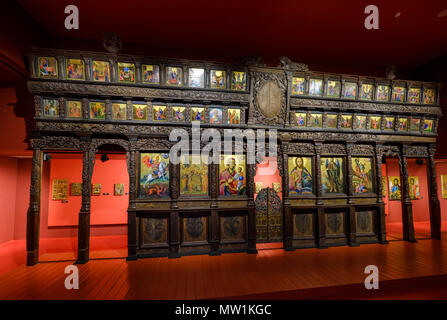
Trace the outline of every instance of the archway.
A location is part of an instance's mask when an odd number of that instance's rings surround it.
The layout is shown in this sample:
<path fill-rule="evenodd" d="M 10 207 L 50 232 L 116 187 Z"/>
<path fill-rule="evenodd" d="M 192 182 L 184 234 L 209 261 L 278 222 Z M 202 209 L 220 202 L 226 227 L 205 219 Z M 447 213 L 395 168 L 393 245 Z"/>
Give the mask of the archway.
<path fill-rule="evenodd" d="M 92 183 L 90 213 L 90 259 L 107 258 L 123 258 L 127 257 L 127 211 L 129 203 L 129 179 L 126 160 L 126 152 L 122 146 L 105 144 L 99 147 L 97 152 L 95 158 L 91 182 Z"/>

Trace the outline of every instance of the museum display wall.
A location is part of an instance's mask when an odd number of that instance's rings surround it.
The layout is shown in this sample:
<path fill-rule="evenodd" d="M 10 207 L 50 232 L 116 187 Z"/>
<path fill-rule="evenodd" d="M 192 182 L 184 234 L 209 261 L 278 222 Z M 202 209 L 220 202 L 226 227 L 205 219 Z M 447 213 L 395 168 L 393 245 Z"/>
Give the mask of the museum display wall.
<path fill-rule="evenodd" d="M 82 152 L 82 191 L 79 215 L 79 262 L 88 261 L 90 227 L 93 221 L 94 193 L 92 177 L 96 165 L 95 156 L 106 145 L 125 153 L 129 182 L 129 201 L 127 211 L 128 241 L 128 258 L 206 253 L 211 254 L 240 251 L 256 253 L 256 242 L 283 241 L 286 250 L 308 247 L 386 243 L 385 206 L 382 197 L 382 159 L 389 157 L 399 159 L 397 168 L 402 185 L 394 188 L 393 197 L 400 197 L 405 240 L 414 241 L 414 212 L 419 205 L 409 198 L 415 180 L 409 180 L 413 157 L 428 162 L 427 174 L 434 178 L 430 184 L 429 209 L 432 216 L 432 235 L 436 238 L 440 234 L 439 203 L 436 194 L 434 155 L 440 109 L 439 100 L 440 85 L 435 83 L 363 77 L 309 71 L 306 65 L 281 57 L 278 67 L 266 67 L 258 57 L 241 59 L 233 64 L 61 50 L 31 49 L 28 54 L 31 77 L 27 87 L 34 96 L 36 129 L 32 134 L 33 168 L 28 216 L 29 264 L 33 264 L 38 250 L 35 243 L 41 181 L 37 173 L 41 170 L 42 152 Z M 247 162 L 249 151 L 245 136 L 241 149 L 222 154 L 216 164 L 170 164 L 168 154 L 175 141 L 168 140 L 172 128 L 182 128 L 191 136 L 193 122 L 201 122 L 200 134 L 210 127 L 223 134 L 223 129 L 274 129 L 278 131 L 277 166 L 281 182 L 255 177 L 258 165 Z M 425 183 L 422 178 L 418 183 L 421 189 Z M 58 180 L 58 186 L 63 190 L 64 184 Z M 202 141 L 200 147 L 204 147 L 208 141 Z"/>

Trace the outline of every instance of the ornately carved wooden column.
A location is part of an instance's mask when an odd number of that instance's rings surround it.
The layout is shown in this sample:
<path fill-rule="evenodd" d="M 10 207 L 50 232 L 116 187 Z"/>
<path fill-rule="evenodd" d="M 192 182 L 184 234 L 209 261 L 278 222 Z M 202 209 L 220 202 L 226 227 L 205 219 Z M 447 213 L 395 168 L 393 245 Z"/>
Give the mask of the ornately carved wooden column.
<path fill-rule="evenodd" d="M 325 214 L 324 209 L 322 205 L 324 204 L 322 197 L 322 183 L 321 175 L 322 177 L 321 168 L 321 156 L 322 142 L 315 142 L 315 155 L 316 153 L 315 160 L 315 177 L 316 181 L 314 184 L 315 188 L 315 192 L 317 199 L 316 203 L 318 212 L 317 215 L 317 220 L 318 226 L 317 233 L 318 231 L 317 239 L 317 243 L 319 248 L 327 248 L 326 241 L 326 231 Z"/>
<path fill-rule="evenodd" d="M 289 142 L 284 140 L 281 144 L 281 154 L 279 155 L 283 157 L 282 171 L 280 169 L 280 174 L 282 178 L 283 201 L 284 219 L 284 249 L 287 251 L 293 251 L 293 220 L 290 203 L 289 196 L 289 187 L 288 174 L 289 170 L 288 165 L 288 156 L 287 151 L 289 147 Z"/>
<path fill-rule="evenodd" d="M 348 200 L 348 204 L 353 204 L 354 202 L 353 195 L 354 197 L 354 191 L 352 185 L 352 178 L 353 174 L 352 170 L 351 159 L 352 152 L 355 145 L 351 142 L 352 143 L 347 143 L 346 147 L 347 155 L 347 184 Z M 351 205 L 348 211 L 349 215 L 348 220 L 349 225 L 348 228 L 349 232 L 348 233 L 348 241 L 350 246 L 359 246 L 356 240 L 356 212 L 355 207 Z"/>
<path fill-rule="evenodd" d="M 90 137 L 82 137 L 81 147 L 83 151 L 83 160 L 82 183 L 82 197 L 81 208 L 79 213 L 78 236 L 78 257 L 76 263 L 81 264 L 86 263 L 89 259 L 90 222 L 91 196 L 91 181 L 94 165 L 94 161 L 96 152 L 90 148 Z"/>
<path fill-rule="evenodd" d="M 248 205 L 248 244 L 247 253 L 257 253 L 256 244 L 256 213 L 254 199 L 254 177 L 256 174 L 256 164 L 248 164 L 247 167 L 248 174 L 247 177 L 248 189 L 247 187 Z M 254 159 L 256 155 L 251 155 Z"/>
<path fill-rule="evenodd" d="M 431 231 L 431 238 L 441 240 L 441 217 L 440 202 L 438 197 L 437 188 L 437 180 L 435 164 L 434 156 L 436 148 L 436 145 L 430 145 L 428 148 L 428 156 L 427 163 L 429 194 L 430 217 Z"/>
<path fill-rule="evenodd" d="M 31 176 L 30 195 L 29 207 L 27 213 L 27 233 L 26 237 L 27 241 L 26 243 L 27 247 L 27 265 L 32 266 L 38 263 L 39 251 L 39 241 L 40 219 L 40 203 L 42 160 L 42 154 L 41 145 L 39 140 L 31 140 L 31 145 L 33 152 Z"/>
<path fill-rule="evenodd" d="M 399 161 L 400 165 L 401 184 L 402 208 L 402 212 L 403 232 L 404 240 L 412 242 L 415 242 L 414 228 L 413 219 L 412 205 L 409 193 L 408 173 L 407 166 L 406 148 L 405 144 L 402 148 L 401 156 Z"/>
<path fill-rule="evenodd" d="M 375 149 L 375 161 L 376 181 L 375 181 L 377 193 L 377 203 L 380 204 L 380 207 L 376 221 L 377 221 L 377 227 L 378 239 L 379 243 L 384 244 L 389 243 L 386 239 L 386 225 L 385 206 L 383 200 L 382 172 L 382 164 L 383 146 L 380 144 L 376 144 Z"/>
<path fill-rule="evenodd" d="M 210 181 L 209 185 L 211 201 L 211 225 L 210 236 L 211 248 L 210 255 L 220 255 L 219 250 L 219 222 L 217 198 L 218 196 L 218 163 L 214 161 L 209 164 L 210 176 Z M 213 159 L 217 161 L 219 160 Z"/>
<path fill-rule="evenodd" d="M 180 239 L 179 238 L 179 214 L 177 210 L 178 206 L 177 200 L 179 196 L 179 188 L 178 181 L 180 181 L 180 164 L 175 164 L 171 163 L 171 169 L 172 174 L 170 175 L 171 197 L 171 208 L 169 221 L 170 221 L 169 225 L 170 229 L 169 237 L 170 237 L 169 241 L 170 251 L 169 258 L 176 258 L 180 257 L 179 252 Z"/>
<path fill-rule="evenodd" d="M 129 196 L 128 217 L 128 255 L 127 260 L 137 260 L 137 233 L 136 210 L 136 200 L 137 196 L 136 179 L 136 162 L 137 138 L 131 137 L 129 142 L 129 146 L 127 154 L 127 166 L 129 178 Z"/>

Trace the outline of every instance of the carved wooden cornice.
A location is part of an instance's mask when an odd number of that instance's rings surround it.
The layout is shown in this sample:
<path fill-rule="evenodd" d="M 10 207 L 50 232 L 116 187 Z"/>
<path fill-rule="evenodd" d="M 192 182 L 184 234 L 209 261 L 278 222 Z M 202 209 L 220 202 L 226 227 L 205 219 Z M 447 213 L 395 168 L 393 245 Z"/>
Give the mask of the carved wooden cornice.
<path fill-rule="evenodd" d="M 441 108 L 436 106 L 429 106 L 401 104 L 397 105 L 395 104 L 375 103 L 359 101 L 341 101 L 305 98 L 300 98 L 292 97 L 290 103 L 293 108 L 306 108 L 337 109 L 372 113 L 370 112 L 389 113 L 391 112 L 396 113 L 425 114 L 440 116 L 442 115 Z"/>

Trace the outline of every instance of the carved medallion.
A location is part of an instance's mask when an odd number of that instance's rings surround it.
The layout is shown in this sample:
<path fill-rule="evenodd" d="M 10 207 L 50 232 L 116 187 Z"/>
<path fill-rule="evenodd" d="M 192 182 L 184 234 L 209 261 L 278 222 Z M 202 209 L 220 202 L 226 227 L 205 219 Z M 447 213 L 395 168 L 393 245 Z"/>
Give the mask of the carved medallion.
<path fill-rule="evenodd" d="M 327 234 L 339 234 L 343 232 L 343 213 L 331 213 L 327 214 Z"/>
<path fill-rule="evenodd" d="M 192 217 L 187 219 L 186 224 L 186 230 L 188 234 L 191 238 L 197 238 L 201 236 L 203 232 L 204 228 L 202 217 Z"/>
<path fill-rule="evenodd" d="M 296 231 L 295 233 L 302 236 L 307 235 L 312 235 L 312 215 L 310 214 L 295 214 L 295 223 Z"/>
<path fill-rule="evenodd" d="M 372 214 L 374 214 L 370 211 L 359 211 L 361 212 L 357 212 L 357 233 L 365 233 L 372 232 Z"/>
<path fill-rule="evenodd" d="M 278 115 L 281 108 L 281 90 L 275 82 L 271 81 L 266 81 L 260 88 L 257 94 L 257 101 L 260 111 L 267 119 L 271 119 Z"/>

